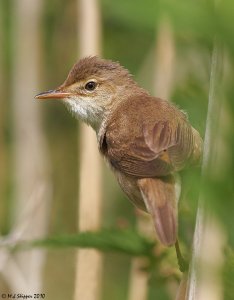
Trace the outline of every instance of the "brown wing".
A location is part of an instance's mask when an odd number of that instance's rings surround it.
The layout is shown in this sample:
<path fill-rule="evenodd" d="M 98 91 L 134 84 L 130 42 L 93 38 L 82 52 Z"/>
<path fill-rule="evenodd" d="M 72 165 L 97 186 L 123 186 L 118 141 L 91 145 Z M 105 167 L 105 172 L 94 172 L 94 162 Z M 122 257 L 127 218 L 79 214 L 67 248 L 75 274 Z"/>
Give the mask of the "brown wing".
<path fill-rule="evenodd" d="M 105 135 L 106 155 L 112 166 L 128 175 L 139 177 L 146 177 L 165 176 L 175 171 L 181 170 L 185 165 L 194 160 L 195 145 L 200 143 L 200 137 L 195 132 L 188 122 L 184 114 L 168 102 L 158 99 L 147 97 L 143 102 L 136 101 L 139 99 L 134 99 L 134 102 L 127 105 L 117 112 L 108 126 Z M 196 154 L 199 158 L 200 153 L 197 149 Z"/>
<path fill-rule="evenodd" d="M 188 122 L 184 119 L 179 119 L 172 121 L 162 121 L 156 122 L 152 129 L 147 127 L 143 129 L 143 137 L 149 149 L 155 153 L 155 159 L 168 164 L 171 167 L 172 171 L 178 171 L 185 167 L 188 164 L 196 160 L 195 155 L 195 151 L 197 156 L 198 149 L 201 145 L 201 140 L 199 135 L 195 135 L 195 131 Z M 198 145 L 196 149 L 197 143 Z"/>

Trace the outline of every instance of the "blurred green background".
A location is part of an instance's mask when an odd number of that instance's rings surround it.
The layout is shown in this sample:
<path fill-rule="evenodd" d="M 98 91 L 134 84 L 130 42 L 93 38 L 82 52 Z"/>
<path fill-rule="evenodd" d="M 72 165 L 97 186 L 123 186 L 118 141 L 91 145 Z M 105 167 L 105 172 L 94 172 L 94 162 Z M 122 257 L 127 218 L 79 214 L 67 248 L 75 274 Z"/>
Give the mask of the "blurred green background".
<path fill-rule="evenodd" d="M 222 102 L 221 114 L 212 118 L 219 120 L 216 134 L 219 153 L 213 160 L 212 173 L 203 189 L 208 210 L 216 215 L 226 233 L 228 242 L 225 251 L 225 262 L 222 271 L 224 290 L 224 299 L 233 299 L 234 291 L 233 251 L 234 241 L 234 190 L 234 160 L 233 153 L 234 109 L 233 70 L 234 48 L 234 3 L 230 0 L 221 1 L 215 9 L 213 1 L 192 1 L 148 0 L 142 1 L 121 0 L 117 1 L 103 0 L 100 3 L 102 30 L 102 57 L 117 61 L 130 70 L 139 84 L 155 94 L 153 78 L 155 56 L 154 52 L 157 42 L 161 21 L 166 17 L 172 29 L 175 48 L 175 63 L 173 73 L 173 87 L 170 99 L 187 112 L 192 125 L 204 136 L 208 101 L 211 59 L 214 37 L 218 39 L 221 45 L 223 56 L 222 76 L 217 89 L 218 101 Z M 79 157 L 76 152 L 80 145 L 77 136 L 79 122 L 73 118 L 60 102 L 48 101 L 37 105 L 41 113 L 41 124 L 46 144 L 53 190 L 49 221 L 48 235 L 72 234 L 77 232 L 77 206 Z M 2 236 L 6 236 L 10 233 L 14 219 L 13 207 L 17 195 L 14 178 L 14 155 L 15 147 L 13 102 L 14 92 L 14 83 L 18 76 L 23 78 L 30 69 L 30 65 L 25 65 L 16 76 L 14 65 L 18 52 L 15 41 L 15 0 L 1 0 L 0 5 L 0 97 L 1 101 L 0 114 L 0 227 Z M 39 87 L 31 95 L 30 101 L 34 101 L 34 96 L 41 91 L 54 88 L 64 81 L 70 68 L 79 58 L 77 40 L 77 2 L 73 0 L 62 1 L 60 0 L 41 1 L 41 11 L 39 17 L 40 30 L 37 37 L 39 50 Z M 44 270 L 43 290 L 47 295 L 46 299 L 72 299 L 75 273 L 75 249 L 49 249 Z M 104 165 L 103 204 L 103 228 L 126 227 L 135 228 L 136 219 L 134 209 L 119 189 L 109 170 Z M 121 300 L 127 298 L 129 272 L 131 256 L 115 253 L 107 253 L 104 260 L 103 299 Z M 184 177 L 186 189 L 181 200 L 179 213 L 180 219 L 180 237 L 183 249 L 189 255 L 194 227 L 199 186 L 199 170 L 187 172 Z M 154 269 L 150 282 L 149 299 L 173 299 L 170 285 L 179 281 L 179 274 L 175 271 L 169 271 L 170 276 Z M 176 267 L 176 263 L 173 249 L 167 249 L 165 265 L 172 264 L 172 269 Z M 3 278 L 0 284 L 0 290 L 9 290 L 7 283 Z M 22 43 L 26 42 L 26 37 L 22 35 L 17 39 Z"/>

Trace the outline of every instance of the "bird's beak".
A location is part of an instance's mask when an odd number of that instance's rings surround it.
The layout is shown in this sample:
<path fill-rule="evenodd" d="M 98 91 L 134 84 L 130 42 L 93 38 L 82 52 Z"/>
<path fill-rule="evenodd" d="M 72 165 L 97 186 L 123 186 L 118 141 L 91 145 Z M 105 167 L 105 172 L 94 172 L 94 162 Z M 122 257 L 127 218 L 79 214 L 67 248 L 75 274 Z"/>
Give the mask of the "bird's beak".
<path fill-rule="evenodd" d="M 61 90 L 57 89 L 59 90 L 51 90 L 44 92 L 40 93 L 34 97 L 36 98 L 34 99 L 61 99 L 66 98 L 72 95 L 72 93 L 70 92 L 65 92 Z"/>

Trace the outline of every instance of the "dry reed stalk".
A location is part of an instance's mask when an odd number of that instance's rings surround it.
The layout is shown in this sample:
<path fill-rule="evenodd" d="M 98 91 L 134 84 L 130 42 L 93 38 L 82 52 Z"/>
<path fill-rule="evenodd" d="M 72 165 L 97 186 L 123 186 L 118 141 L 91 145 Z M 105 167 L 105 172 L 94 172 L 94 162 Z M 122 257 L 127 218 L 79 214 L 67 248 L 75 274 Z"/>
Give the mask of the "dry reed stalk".
<path fill-rule="evenodd" d="M 154 70 L 155 68 L 154 77 L 154 87 L 155 95 L 163 99 L 170 99 L 171 94 L 173 87 L 174 64 L 175 62 L 175 50 L 173 33 L 170 24 L 169 20 L 165 17 L 161 20 L 157 36 L 155 51 L 156 49 L 155 58 L 155 63 Z"/>
<path fill-rule="evenodd" d="M 146 271 L 147 265 L 147 261 L 145 258 L 137 257 L 132 259 L 131 266 L 129 289 L 128 300 L 146 300 L 148 295 L 148 286 L 149 274 L 147 270 Z M 149 215 L 141 211 L 137 210 L 137 224 L 138 230 L 141 234 L 152 238 L 155 234 L 152 221 Z"/>
<path fill-rule="evenodd" d="M 39 82 L 38 78 L 39 68 L 39 45 L 38 41 L 39 31 L 39 25 L 41 1 L 19 0 L 14 2 L 14 41 L 13 84 L 13 103 L 14 141 L 14 156 L 15 202 L 13 224 L 12 230 L 8 238 L 14 244 L 19 238 L 24 240 L 42 238 L 47 233 L 48 215 L 49 211 L 51 194 L 50 183 L 48 179 L 48 163 L 46 153 L 46 148 L 40 124 L 40 111 L 38 105 L 33 99 L 36 90 L 39 90 Z M 7 282 L 14 293 L 24 292 L 29 294 L 41 292 L 42 286 L 42 270 L 45 257 L 45 251 L 35 249 L 13 254 L 4 250 L 4 255 L 8 258 L 1 261 L 1 271 Z"/>
<path fill-rule="evenodd" d="M 101 179 L 101 162 L 97 148 L 97 144 L 95 135 L 91 128 L 84 124 L 80 125 L 79 139 L 80 149 L 79 149 L 81 165 L 80 166 L 80 176 L 78 206 L 79 208 L 78 227 L 80 231 L 95 231 L 100 228 L 101 220 L 101 188 L 102 184 Z M 74 299 L 96 300 L 100 298 L 101 286 L 102 262 L 102 254 L 96 250 L 90 249 L 81 249 L 77 251 L 76 275 Z M 79 17 L 78 20 L 78 30 L 79 34 L 78 43 L 79 53 L 81 57 L 89 55 L 96 55 L 100 54 L 101 40 L 101 27 L 99 5 L 98 0 L 77 0 L 77 5 Z"/>
<path fill-rule="evenodd" d="M 177 291 L 175 300 L 185 300 L 187 289 L 188 278 L 188 274 L 186 273 L 184 273 Z"/>
<path fill-rule="evenodd" d="M 199 205 L 197 215 L 193 244 L 193 255 L 190 268 L 189 281 L 186 298 L 188 300 L 219 300 L 223 299 L 221 277 L 220 271 L 223 263 L 223 257 L 222 250 L 225 244 L 225 234 L 217 220 L 212 216 L 210 216 L 208 211 L 205 208 L 205 196 L 204 191 L 201 191 L 199 198 Z M 220 119 L 221 103 L 221 98 L 218 89 L 220 83 L 220 79 L 222 64 L 222 58 L 221 51 L 216 41 L 214 46 L 211 63 L 211 70 L 208 108 L 204 146 L 202 173 L 203 181 L 206 177 L 206 176 L 214 171 L 214 166 L 211 165 L 217 148 L 217 144 L 216 142 L 218 137 L 217 133 L 218 123 Z M 198 268 L 199 270 L 199 277 L 198 274 Z"/>

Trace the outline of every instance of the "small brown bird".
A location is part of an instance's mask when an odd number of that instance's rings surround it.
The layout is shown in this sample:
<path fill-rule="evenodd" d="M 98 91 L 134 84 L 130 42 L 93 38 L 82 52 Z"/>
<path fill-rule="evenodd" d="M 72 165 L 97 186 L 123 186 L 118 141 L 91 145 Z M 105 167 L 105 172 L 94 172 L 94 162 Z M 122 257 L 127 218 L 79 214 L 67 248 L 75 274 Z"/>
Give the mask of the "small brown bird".
<path fill-rule="evenodd" d="M 83 58 L 73 67 L 64 83 L 56 89 L 41 93 L 36 96 L 37 99 L 44 99 L 57 98 L 62 100 L 73 114 L 91 126 L 96 132 L 99 149 L 115 174 L 120 186 L 132 202 L 141 209 L 145 210 L 151 214 L 159 240 L 165 245 L 170 246 L 177 243 L 177 208 L 178 196 L 176 190 L 176 174 L 187 166 L 198 163 L 201 156 L 202 141 L 198 132 L 190 125 L 186 115 L 170 102 L 152 96 L 135 82 L 129 72 L 118 63 L 96 57 Z"/>

